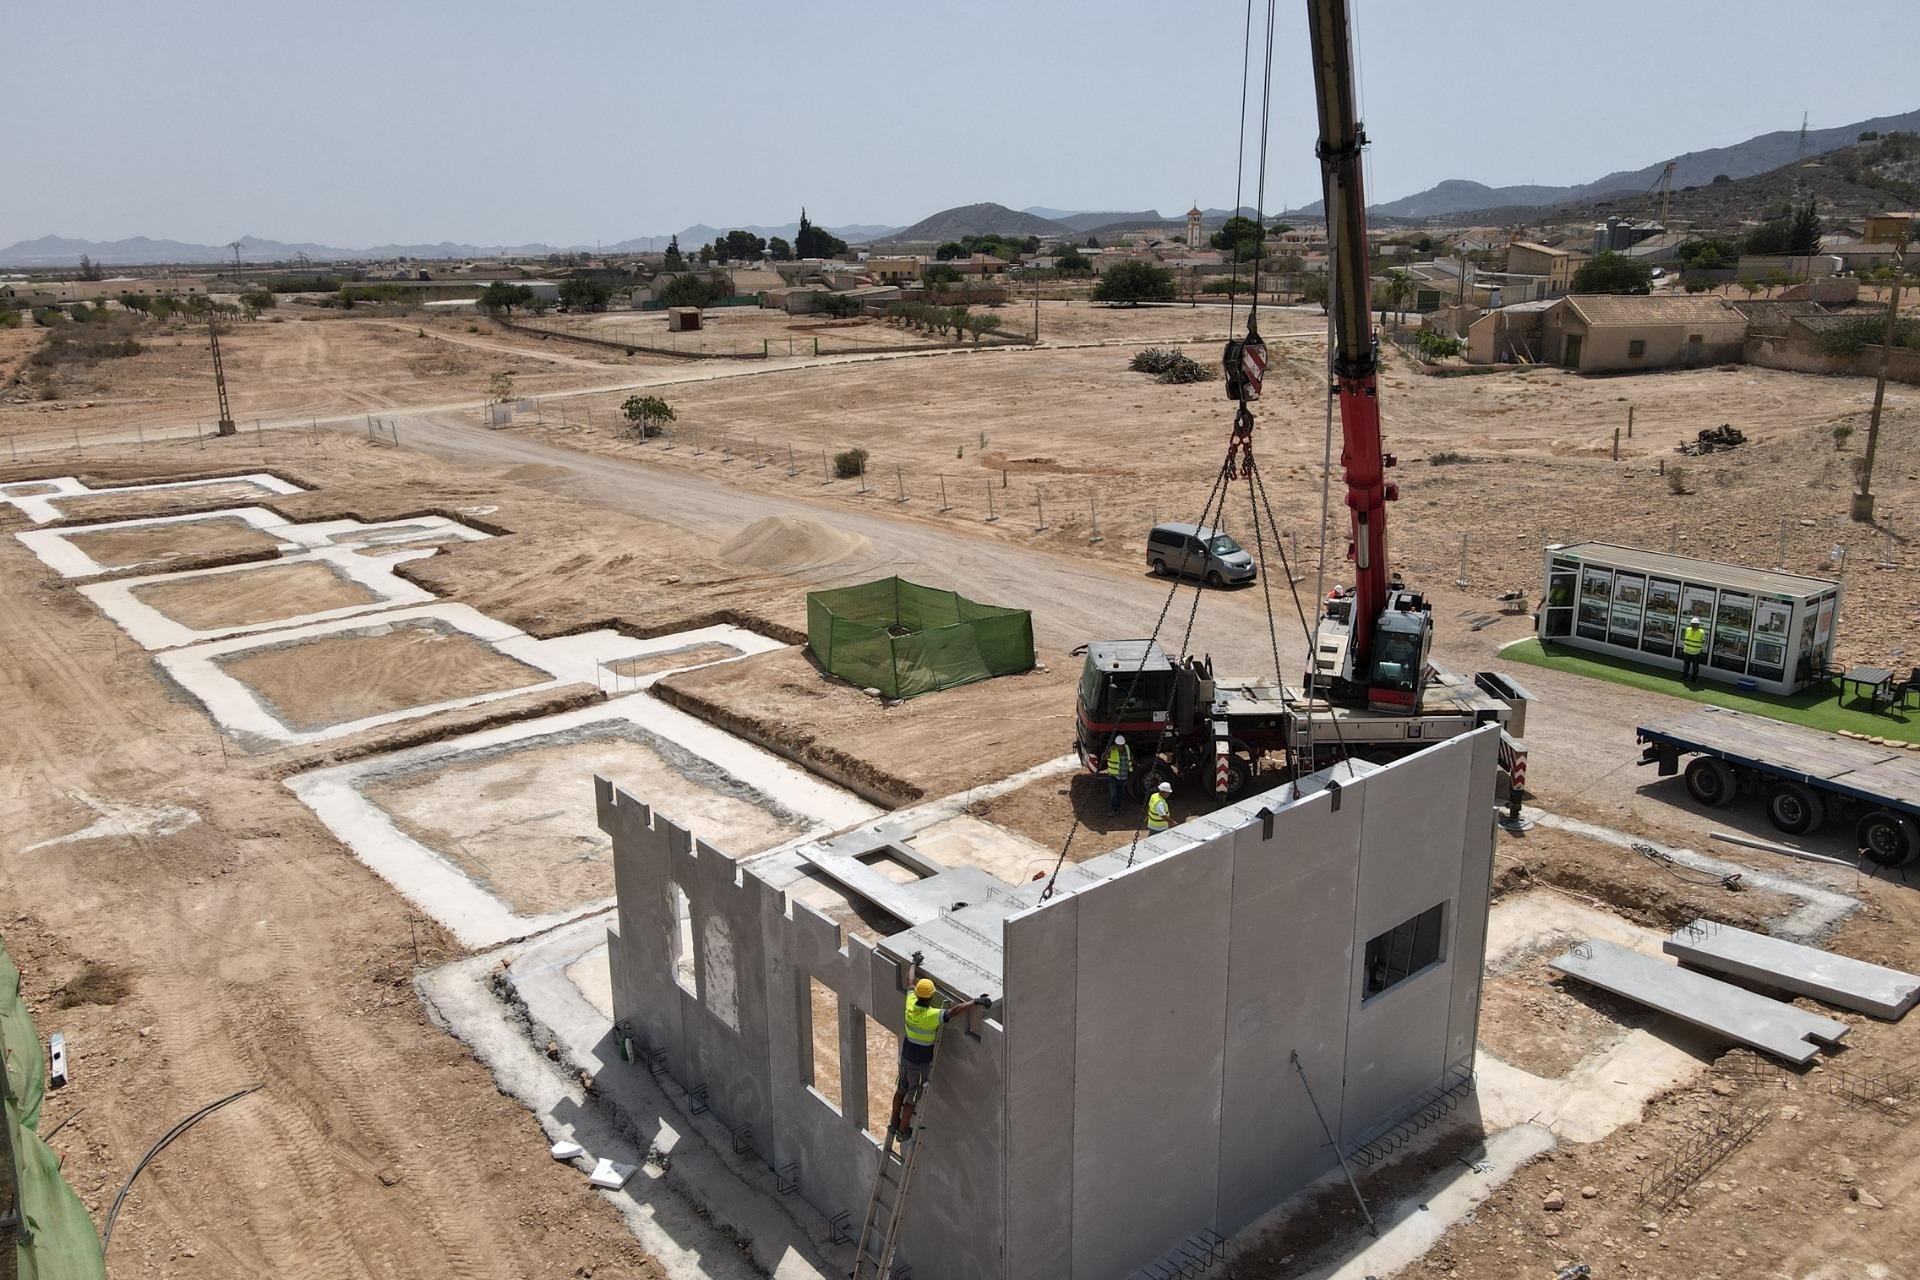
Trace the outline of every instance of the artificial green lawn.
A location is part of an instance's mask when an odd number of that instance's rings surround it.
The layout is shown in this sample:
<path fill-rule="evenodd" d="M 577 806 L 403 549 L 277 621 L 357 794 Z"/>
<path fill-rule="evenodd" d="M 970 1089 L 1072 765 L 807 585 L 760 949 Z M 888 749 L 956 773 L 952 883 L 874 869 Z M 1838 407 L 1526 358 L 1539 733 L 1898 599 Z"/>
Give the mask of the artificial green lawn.
<path fill-rule="evenodd" d="M 1874 712 L 1867 710 L 1865 701 L 1851 697 L 1844 706 L 1833 692 L 1816 687 L 1791 696 L 1743 691 L 1715 681 L 1702 680 L 1697 687 L 1688 687 L 1676 673 L 1648 668 L 1614 656 L 1556 646 L 1546 652 L 1537 636 L 1501 650 L 1501 656 L 1519 663 L 1567 672 L 1832 732 L 1843 730 L 1902 741 L 1920 741 L 1920 706 Z"/>

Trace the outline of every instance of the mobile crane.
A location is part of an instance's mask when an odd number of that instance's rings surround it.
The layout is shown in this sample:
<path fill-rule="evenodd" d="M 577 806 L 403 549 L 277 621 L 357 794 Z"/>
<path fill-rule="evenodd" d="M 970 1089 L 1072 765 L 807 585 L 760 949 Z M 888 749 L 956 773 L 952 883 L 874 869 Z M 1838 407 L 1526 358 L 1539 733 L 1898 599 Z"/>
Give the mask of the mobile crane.
<path fill-rule="evenodd" d="M 1209 778 L 1214 792 L 1231 798 L 1245 788 L 1267 753 L 1280 753 L 1297 772 L 1318 768 L 1345 755 L 1381 760 L 1408 753 L 1490 722 L 1503 724 L 1502 765 L 1514 790 L 1524 784 L 1526 691 L 1500 672 L 1481 672 L 1468 681 L 1430 663 L 1433 629 L 1430 602 L 1404 586 L 1389 565 L 1386 506 L 1399 496 L 1384 474 L 1396 461 L 1383 447 L 1379 406 L 1378 345 L 1372 327 L 1362 157 L 1367 138 L 1357 114 L 1346 0 L 1307 0 L 1326 214 L 1330 244 L 1331 392 L 1337 400 L 1341 431 L 1341 463 L 1351 527 L 1352 587 L 1335 589 L 1321 602 L 1302 688 L 1290 688 L 1280 678 L 1215 676 L 1210 658 L 1170 659 L 1156 638 L 1087 644 L 1077 699 L 1076 748 L 1085 766 L 1098 773 L 1113 737 L 1126 734 L 1136 764 L 1132 786 L 1142 793 L 1165 777 Z M 1229 397 L 1239 402 L 1226 472 L 1245 475 L 1252 467 L 1250 403 L 1258 398 L 1265 351 L 1258 334 L 1256 290 L 1245 338 L 1228 342 L 1224 360 Z"/>

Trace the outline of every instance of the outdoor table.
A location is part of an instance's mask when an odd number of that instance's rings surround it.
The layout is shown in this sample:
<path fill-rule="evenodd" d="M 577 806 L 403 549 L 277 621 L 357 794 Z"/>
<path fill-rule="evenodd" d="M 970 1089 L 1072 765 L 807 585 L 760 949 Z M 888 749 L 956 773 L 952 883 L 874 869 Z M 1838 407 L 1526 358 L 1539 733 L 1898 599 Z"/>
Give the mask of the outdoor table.
<path fill-rule="evenodd" d="M 1875 707 L 1886 700 L 1893 678 L 1893 672 L 1889 669 L 1863 665 L 1847 667 L 1841 676 L 1841 692 L 1844 699 L 1848 687 L 1852 686 L 1856 693 L 1866 693 Z"/>

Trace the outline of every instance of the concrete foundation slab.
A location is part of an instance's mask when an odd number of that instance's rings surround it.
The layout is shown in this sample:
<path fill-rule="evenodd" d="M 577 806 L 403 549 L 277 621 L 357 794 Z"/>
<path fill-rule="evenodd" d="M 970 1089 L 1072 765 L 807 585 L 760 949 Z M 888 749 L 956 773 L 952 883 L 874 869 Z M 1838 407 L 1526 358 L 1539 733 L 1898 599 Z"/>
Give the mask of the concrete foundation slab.
<path fill-rule="evenodd" d="M 165 671 L 200 702 L 231 737 L 250 750 L 322 741 L 429 714 L 577 682 L 598 683 L 605 663 L 687 642 L 685 637 L 712 633 L 713 638 L 751 636 L 740 652 L 758 652 L 778 645 L 738 628 L 718 627 L 665 639 L 638 640 L 605 630 L 540 640 L 461 604 L 443 602 L 202 643 L 162 652 L 155 659 Z M 301 646 L 353 639 L 389 641 L 398 628 L 417 633 L 423 642 L 450 636 L 464 648 L 449 652 L 442 673 L 454 687 L 481 691 L 439 698 L 431 687 L 420 692 L 418 703 L 332 720 L 325 705 L 305 709 L 298 719 L 274 704 L 272 693 L 251 686 L 233 671 L 248 672 L 247 660 L 271 650 L 296 650 Z M 399 689 L 411 673 L 388 664 L 408 661 L 381 652 L 377 674 Z M 356 695 L 342 705 L 368 706 L 367 690 L 349 682 L 340 693 Z M 499 670 L 483 673 L 469 670 L 469 662 L 497 655 Z M 643 678 L 647 684 L 666 672 Z"/>
<path fill-rule="evenodd" d="M 1696 1026 L 1802 1066 L 1812 1061 L 1819 1051 L 1813 1042 L 1835 1044 L 1846 1035 L 1850 1027 L 1641 954 L 1596 938 L 1551 961 L 1552 968 Z"/>
<path fill-rule="evenodd" d="M 1675 931 L 1663 944 L 1664 951 L 1691 967 L 1732 975 L 1841 1007 L 1890 1019 L 1900 1018 L 1920 1000 L 1920 976 L 1703 919 L 1698 919 Z"/>
<path fill-rule="evenodd" d="M 66 509 L 67 505 L 89 497 L 116 497 L 134 494 L 213 489 L 217 492 L 247 490 L 263 495 L 305 492 L 301 487 L 267 473 L 244 473 L 231 476 L 92 488 L 73 475 L 0 485 L 0 502 L 10 503 L 38 524 L 60 519 L 74 513 Z"/>
<path fill-rule="evenodd" d="M 395 548 L 378 554 L 351 544 L 291 555 L 274 560 L 168 574 L 155 574 L 84 585 L 78 590 L 146 649 L 161 649 L 359 615 L 396 606 L 431 603 L 437 596 L 395 574 L 397 565 L 436 554 L 434 547 Z"/>
<path fill-rule="evenodd" d="M 76 578 L 163 564 L 186 557 L 250 550 L 288 554 L 330 547 L 423 544 L 480 540 L 493 536 L 443 516 L 426 515 L 382 522 L 343 520 L 291 523 L 265 507 L 241 506 L 208 512 L 124 519 L 80 526 L 22 531 L 14 536 L 62 577 Z"/>
<path fill-rule="evenodd" d="M 875 817 L 874 807 L 749 744 L 640 693 L 568 713 L 544 717 L 295 776 L 285 782 L 359 858 L 471 948 L 538 933 L 610 904 L 614 881 L 607 841 L 597 824 L 590 778 L 614 762 L 643 772 L 619 771 L 622 785 L 638 796 L 670 797 L 703 837 L 741 841 L 748 852 L 812 837 Z M 774 643 L 742 630 L 730 642 L 745 649 Z"/>

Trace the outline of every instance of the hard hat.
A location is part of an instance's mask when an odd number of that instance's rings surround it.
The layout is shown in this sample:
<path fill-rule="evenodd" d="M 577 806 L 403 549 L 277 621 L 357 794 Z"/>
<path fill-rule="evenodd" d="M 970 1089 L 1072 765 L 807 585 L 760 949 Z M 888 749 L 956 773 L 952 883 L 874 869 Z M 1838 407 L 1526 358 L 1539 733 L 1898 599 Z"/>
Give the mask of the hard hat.
<path fill-rule="evenodd" d="M 1125 745 L 1127 740 L 1124 734 L 1118 734 L 1114 737 L 1113 741 L 1115 745 Z"/>
<path fill-rule="evenodd" d="M 1157 790 L 1161 794 L 1171 794 L 1173 790 L 1171 783 L 1166 781 L 1159 782 Z"/>
<path fill-rule="evenodd" d="M 931 1000 L 935 994 L 935 984 L 931 979 L 923 977 L 916 982 L 914 989 L 915 995 L 923 1002 Z"/>

